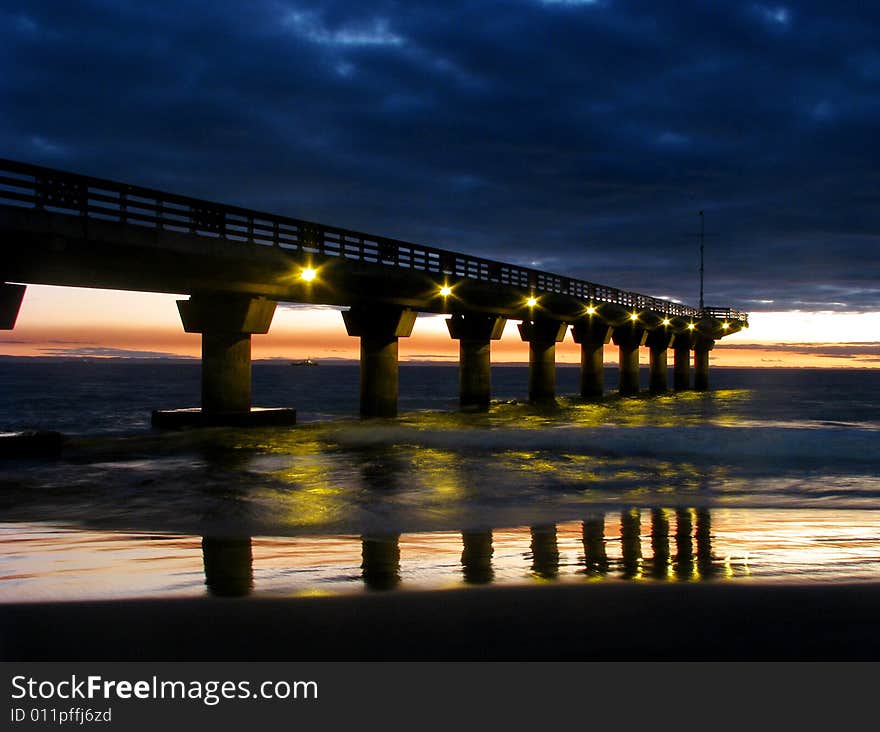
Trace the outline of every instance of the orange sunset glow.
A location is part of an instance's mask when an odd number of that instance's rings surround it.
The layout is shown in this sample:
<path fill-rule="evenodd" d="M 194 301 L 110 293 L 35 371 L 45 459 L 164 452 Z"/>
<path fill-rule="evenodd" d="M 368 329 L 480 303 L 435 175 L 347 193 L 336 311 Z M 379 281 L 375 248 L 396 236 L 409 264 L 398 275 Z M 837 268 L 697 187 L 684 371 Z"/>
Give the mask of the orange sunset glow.
<path fill-rule="evenodd" d="M 200 351 L 200 335 L 183 333 L 175 301 L 182 296 L 39 286 L 29 286 L 14 330 L 0 337 L 0 354 L 11 356 L 85 356 L 102 357 L 161 356 L 196 357 Z M 880 367 L 880 348 L 868 339 L 880 330 L 880 316 L 876 313 L 784 312 L 759 312 L 750 314 L 750 328 L 719 341 L 711 354 L 712 365 L 736 367 Z M 302 307 L 278 307 L 269 334 L 252 338 L 254 359 L 293 358 L 358 359 L 359 341 L 347 335 L 338 309 Z M 443 316 L 420 316 L 411 338 L 400 339 L 400 360 L 457 361 L 458 344 L 449 337 Z M 492 344 L 494 362 L 526 362 L 527 349 L 518 336 L 515 322 L 509 321 L 501 340 Z M 579 363 L 580 348 L 569 337 L 556 347 L 558 363 Z M 604 356 L 607 363 L 615 362 L 616 350 L 609 345 Z M 641 358 L 647 364 L 647 349 L 642 349 Z"/>

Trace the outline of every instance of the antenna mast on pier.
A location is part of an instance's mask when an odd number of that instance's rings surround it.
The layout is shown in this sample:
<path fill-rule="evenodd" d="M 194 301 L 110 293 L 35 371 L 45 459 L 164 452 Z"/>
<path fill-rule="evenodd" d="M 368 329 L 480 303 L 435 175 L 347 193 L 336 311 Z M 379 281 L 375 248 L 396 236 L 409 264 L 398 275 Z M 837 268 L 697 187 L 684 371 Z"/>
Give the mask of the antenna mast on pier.
<path fill-rule="evenodd" d="M 704 241 L 705 237 L 704 220 L 704 210 L 699 210 L 700 222 L 700 281 L 699 304 L 699 308 L 701 312 L 704 310 Z"/>

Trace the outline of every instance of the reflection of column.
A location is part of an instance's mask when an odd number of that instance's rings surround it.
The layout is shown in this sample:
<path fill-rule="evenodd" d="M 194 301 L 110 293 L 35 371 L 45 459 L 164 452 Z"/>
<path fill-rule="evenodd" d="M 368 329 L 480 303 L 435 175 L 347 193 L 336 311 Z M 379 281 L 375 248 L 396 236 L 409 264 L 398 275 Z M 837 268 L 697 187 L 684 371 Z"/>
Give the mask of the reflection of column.
<path fill-rule="evenodd" d="M 550 525 L 531 527 L 532 573 L 538 577 L 545 579 L 557 579 L 559 571 L 559 556 L 555 523 Z"/>
<path fill-rule="evenodd" d="M 689 579 L 693 576 L 694 562 L 692 541 L 693 525 L 693 509 L 677 509 L 676 514 L 676 532 L 675 536 L 676 550 L 676 555 L 674 563 L 675 574 L 678 579 Z"/>
<path fill-rule="evenodd" d="M 368 448 L 360 452 L 361 463 L 359 467 L 363 487 L 371 491 L 382 492 L 390 492 L 396 490 L 400 487 L 400 478 L 403 467 L 399 458 L 392 448 L 381 447 L 374 449 Z"/>
<path fill-rule="evenodd" d="M 621 517 L 621 540 L 623 557 L 622 562 L 623 576 L 626 580 L 641 577 L 641 556 L 640 513 L 636 507 L 622 512 Z"/>
<path fill-rule="evenodd" d="M 216 596 L 229 597 L 244 596 L 250 594 L 253 584 L 251 537 L 217 537 L 205 536 L 202 540 L 202 546 L 205 580 L 209 593 Z"/>
<path fill-rule="evenodd" d="M 660 579 L 667 579 L 670 562 L 669 527 L 668 510 L 655 507 L 652 511 L 652 520 L 651 539 L 653 558 L 651 575 L 655 578 Z"/>
<path fill-rule="evenodd" d="M 492 564 L 493 551 L 491 531 L 475 531 L 471 532 L 462 532 L 463 548 L 461 560 L 465 582 L 471 584 L 484 584 L 492 582 L 494 575 Z"/>
<path fill-rule="evenodd" d="M 387 590 L 394 589 L 400 582 L 400 561 L 399 534 L 391 534 L 382 536 L 362 537 L 362 578 L 367 587 L 372 590 Z"/>
<path fill-rule="evenodd" d="M 717 571 L 717 567 L 713 562 L 711 540 L 711 519 L 709 509 L 705 508 L 697 509 L 696 524 L 696 531 L 697 565 L 700 576 L 704 579 L 708 579 L 714 576 Z"/>
<path fill-rule="evenodd" d="M 583 540 L 586 570 L 589 575 L 605 575 L 608 570 L 608 562 L 604 534 L 604 517 L 601 515 L 583 520 Z"/>

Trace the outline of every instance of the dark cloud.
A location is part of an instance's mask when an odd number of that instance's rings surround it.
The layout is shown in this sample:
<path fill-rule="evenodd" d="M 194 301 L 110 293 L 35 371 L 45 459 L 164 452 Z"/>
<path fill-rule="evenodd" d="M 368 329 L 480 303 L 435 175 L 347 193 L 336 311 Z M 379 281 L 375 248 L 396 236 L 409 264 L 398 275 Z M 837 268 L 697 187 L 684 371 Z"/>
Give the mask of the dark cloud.
<path fill-rule="evenodd" d="M 727 350 L 748 350 L 759 349 L 763 351 L 768 351 L 784 353 L 788 355 L 803 355 L 833 358 L 847 358 L 861 362 L 880 362 L 880 342 L 823 343 L 793 343 L 759 344 L 720 342 L 717 347 Z"/>
<path fill-rule="evenodd" d="M 166 352 L 143 350 L 136 350 L 107 347 L 93 347 L 89 346 L 81 347 L 67 346 L 69 347 L 45 347 L 40 349 L 41 355 L 50 356 L 85 357 L 101 358 L 146 359 L 170 358 L 177 359 L 189 359 L 193 357 Z"/>
<path fill-rule="evenodd" d="M 653 3 L 618 0 L 464 0 L 430 4 L 384 0 L 239 3 L 195 0 L 27 2 L 0 11 L 0 154 L 489 256 L 696 303 L 698 209 L 707 214 L 707 301 L 752 309 L 873 309 L 880 305 L 878 250 L 880 178 L 875 162 L 880 156 L 880 9 L 858 2 L 718 3 L 711 0 Z"/>

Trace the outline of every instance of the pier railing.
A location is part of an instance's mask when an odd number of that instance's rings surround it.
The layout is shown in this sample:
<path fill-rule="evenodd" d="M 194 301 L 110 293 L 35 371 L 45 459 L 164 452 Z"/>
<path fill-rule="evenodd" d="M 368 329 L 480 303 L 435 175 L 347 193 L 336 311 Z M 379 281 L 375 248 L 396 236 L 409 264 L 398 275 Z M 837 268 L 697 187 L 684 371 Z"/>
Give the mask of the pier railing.
<path fill-rule="evenodd" d="M 10 205 L 81 217 L 86 220 L 106 221 L 255 245 L 275 247 L 317 257 L 341 258 L 396 268 L 415 270 L 455 279 L 468 279 L 525 289 L 535 293 L 554 293 L 572 296 L 590 304 L 612 303 L 629 309 L 654 311 L 670 316 L 697 317 L 704 314 L 746 322 L 747 315 L 736 310 L 711 308 L 703 311 L 678 303 L 616 288 L 506 263 L 289 217 L 196 199 L 143 187 L 71 173 L 0 158 L 0 205 Z"/>

